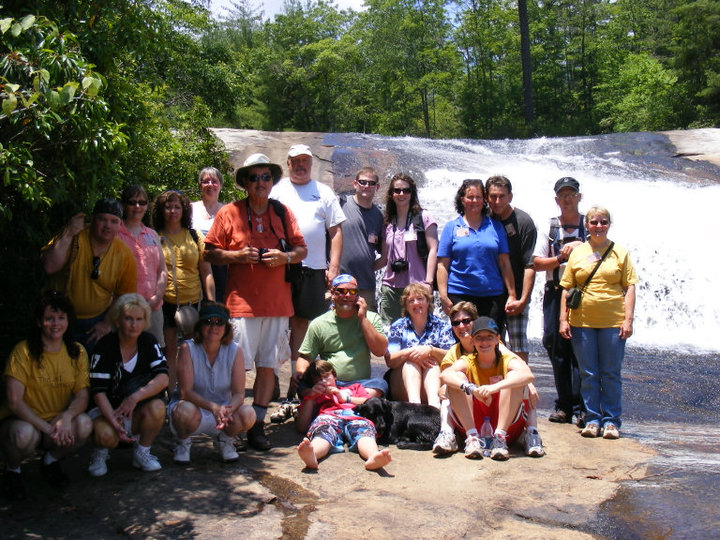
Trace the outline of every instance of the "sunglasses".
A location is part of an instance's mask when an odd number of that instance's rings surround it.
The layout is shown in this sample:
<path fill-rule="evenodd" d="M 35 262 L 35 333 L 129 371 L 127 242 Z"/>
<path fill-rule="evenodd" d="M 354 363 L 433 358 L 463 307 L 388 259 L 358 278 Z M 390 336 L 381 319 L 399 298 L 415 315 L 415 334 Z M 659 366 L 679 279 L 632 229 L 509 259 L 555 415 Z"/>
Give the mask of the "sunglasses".
<path fill-rule="evenodd" d="M 99 267 L 101 262 L 101 258 L 97 256 L 95 256 L 92 260 L 93 268 L 90 277 L 93 281 L 98 279 L 100 274 Z"/>
<path fill-rule="evenodd" d="M 260 180 L 265 181 L 263 182 L 268 182 L 272 180 L 272 176 L 271 175 L 267 173 L 262 173 L 264 174 L 256 174 L 248 175 L 247 179 L 251 183 L 255 183 Z"/>
<path fill-rule="evenodd" d="M 604 226 L 609 225 L 609 220 L 605 219 L 600 219 L 602 220 L 590 220 L 589 223 L 594 226 L 600 225 Z"/>
<path fill-rule="evenodd" d="M 357 289 L 353 288 L 335 288 L 334 291 L 336 293 L 343 296 L 353 296 L 357 294 Z"/>
<path fill-rule="evenodd" d="M 472 319 L 468 318 L 463 318 L 465 319 L 459 319 L 451 321 L 451 326 L 456 327 L 462 325 L 468 325 L 472 323 Z"/>
<path fill-rule="evenodd" d="M 410 194 L 412 191 L 412 189 L 410 188 L 393 188 L 392 191 L 395 194 Z"/>
<path fill-rule="evenodd" d="M 378 185 L 378 181 L 371 181 L 369 180 L 359 179 L 355 181 L 360 185 L 364 187 L 370 186 L 374 186 L 373 187 Z"/>
<path fill-rule="evenodd" d="M 147 206 L 148 202 L 149 201 L 143 200 L 129 200 L 125 202 L 125 205 L 133 207 L 142 207 Z"/>
<path fill-rule="evenodd" d="M 216 327 L 224 326 L 226 323 L 222 319 L 218 318 L 209 318 L 204 320 L 203 319 L 202 324 L 208 326 L 218 326 Z"/>

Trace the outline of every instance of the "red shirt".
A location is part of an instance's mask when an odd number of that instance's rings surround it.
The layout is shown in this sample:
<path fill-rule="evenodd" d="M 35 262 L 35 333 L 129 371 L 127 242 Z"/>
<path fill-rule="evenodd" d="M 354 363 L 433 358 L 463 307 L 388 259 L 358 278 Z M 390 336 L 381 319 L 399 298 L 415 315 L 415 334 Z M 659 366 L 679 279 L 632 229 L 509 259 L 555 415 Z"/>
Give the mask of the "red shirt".
<path fill-rule="evenodd" d="M 285 281 L 285 265 L 271 268 L 262 263 L 254 264 L 237 264 L 229 264 L 226 291 L 226 304 L 232 317 L 288 317 L 294 314 L 291 296 L 290 284 Z M 249 245 L 257 248 L 280 249 L 280 238 L 285 237 L 285 229 L 281 220 L 276 214 L 271 203 L 265 213 L 260 216 L 252 214 L 251 225 L 248 221 L 248 204 L 243 200 L 224 205 L 218 212 L 205 240 L 206 244 L 211 244 L 223 250 L 232 251 L 240 250 Z M 285 221 L 289 238 L 288 242 L 292 247 L 305 246 L 305 242 L 292 212 L 286 208 Z"/>

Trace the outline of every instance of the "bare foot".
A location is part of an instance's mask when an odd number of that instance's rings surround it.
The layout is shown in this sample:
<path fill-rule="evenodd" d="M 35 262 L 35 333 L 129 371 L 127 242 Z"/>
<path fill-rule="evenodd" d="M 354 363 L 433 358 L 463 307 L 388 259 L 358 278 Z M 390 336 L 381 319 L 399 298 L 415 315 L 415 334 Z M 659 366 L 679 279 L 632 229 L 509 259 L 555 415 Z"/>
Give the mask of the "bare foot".
<path fill-rule="evenodd" d="M 365 463 L 365 469 L 370 470 L 376 470 L 383 467 L 387 464 L 392 461 L 389 449 L 380 450 L 368 458 Z"/>
<path fill-rule="evenodd" d="M 310 441 L 306 436 L 297 447 L 298 454 L 308 468 L 314 469 L 318 469 L 318 462 Z"/>

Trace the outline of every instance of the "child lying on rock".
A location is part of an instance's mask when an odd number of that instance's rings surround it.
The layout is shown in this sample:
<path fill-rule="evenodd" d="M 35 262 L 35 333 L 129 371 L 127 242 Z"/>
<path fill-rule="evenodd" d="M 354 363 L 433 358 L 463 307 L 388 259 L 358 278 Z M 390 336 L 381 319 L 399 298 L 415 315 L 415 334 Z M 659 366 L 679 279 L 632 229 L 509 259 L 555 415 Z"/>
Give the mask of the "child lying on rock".
<path fill-rule="evenodd" d="M 392 460 L 389 449 L 379 450 L 376 441 L 376 432 L 372 422 L 353 413 L 354 406 L 365 402 L 370 396 L 364 387 L 357 383 L 341 388 L 337 388 L 335 368 L 328 361 L 318 360 L 309 366 L 304 375 L 304 383 L 313 387 L 301 403 L 296 420 L 299 430 L 304 431 L 307 427 L 307 434 L 298 447 L 298 454 L 308 468 L 318 469 L 318 461 L 330 453 L 344 452 L 344 442 L 350 450 L 356 450 L 365 461 L 365 469 L 377 471 Z"/>

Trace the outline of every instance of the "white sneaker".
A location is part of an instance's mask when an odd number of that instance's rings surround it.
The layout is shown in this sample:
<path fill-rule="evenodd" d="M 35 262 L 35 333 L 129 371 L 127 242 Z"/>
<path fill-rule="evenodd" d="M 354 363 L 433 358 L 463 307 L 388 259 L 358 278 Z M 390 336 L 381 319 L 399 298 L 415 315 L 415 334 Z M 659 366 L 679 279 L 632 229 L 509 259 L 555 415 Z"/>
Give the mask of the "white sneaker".
<path fill-rule="evenodd" d="M 137 447 L 136 447 L 133 454 L 132 464 L 133 466 L 146 472 L 153 472 L 162 469 L 162 467 L 157 458 L 147 450 L 141 450 Z"/>
<path fill-rule="evenodd" d="M 541 457 L 545 455 L 545 452 L 542 445 L 542 441 L 540 436 L 538 432 L 532 433 L 526 430 L 525 435 L 524 443 L 526 455 L 532 457 Z"/>
<path fill-rule="evenodd" d="M 190 456 L 191 440 L 189 437 L 185 439 L 176 439 L 176 445 L 174 449 L 173 461 L 179 465 L 188 465 L 190 462 Z"/>
<path fill-rule="evenodd" d="M 109 449 L 105 448 L 94 448 L 91 454 L 88 469 L 89 474 L 94 477 L 101 477 L 108 473 L 106 462 L 109 457 Z"/>
<path fill-rule="evenodd" d="M 223 462 L 228 463 L 234 462 L 239 459 L 239 455 L 236 450 L 234 443 L 234 438 L 230 437 L 221 431 L 218 435 L 216 444 L 221 454 Z"/>
<path fill-rule="evenodd" d="M 466 458 L 471 459 L 483 459 L 483 451 L 484 449 L 481 441 L 479 437 L 475 436 L 468 436 L 465 441 L 465 449 L 464 454 Z"/>
<path fill-rule="evenodd" d="M 441 431 L 435 439 L 432 450 L 436 455 L 445 455 L 457 452 L 458 446 L 454 433 L 450 432 Z"/>

